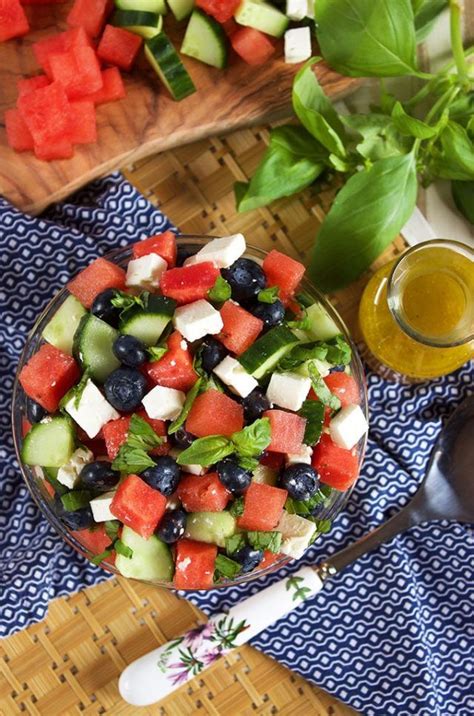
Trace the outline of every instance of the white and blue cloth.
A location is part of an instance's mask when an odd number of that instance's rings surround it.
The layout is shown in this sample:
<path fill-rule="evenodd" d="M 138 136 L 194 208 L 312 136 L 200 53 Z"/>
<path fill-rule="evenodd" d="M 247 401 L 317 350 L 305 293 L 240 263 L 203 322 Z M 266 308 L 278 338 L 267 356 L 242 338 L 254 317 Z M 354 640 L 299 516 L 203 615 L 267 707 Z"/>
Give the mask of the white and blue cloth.
<path fill-rule="evenodd" d="M 326 584 L 324 591 L 253 640 L 253 645 L 368 716 L 471 716 L 474 712 L 473 666 L 474 640 L 474 538 L 471 526 L 444 522 L 415 528 L 365 557 Z M 36 507 L 22 479 L 15 456 L 10 428 L 10 406 L 15 368 L 29 330 L 52 296 L 71 276 L 101 254 L 172 226 L 169 220 L 117 174 L 94 183 L 63 204 L 56 205 L 40 218 L 25 216 L 0 197 L 0 376 L 0 638 L 12 634 L 45 617 L 49 600 L 108 579 L 108 574 L 87 562 L 59 538 Z M 391 384 L 372 374 L 368 376 L 371 423 L 369 443 L 361 477 L 347 507 L 327 536 L 309 550 L 302 562 L 316 563 L 373 528 L 406 503 L 421 481 L 431 449 L 442 424 L 456 405 L 473 390 L 474 367 L 468 365 L 450 376 L 424 384 L 409 386 Z M 205 594 L 194 593 L 189 597 L 207 613 L 225 608 L 257 590 L 264 583 L 279 579 L 288 569 L 252 584 Z"/>

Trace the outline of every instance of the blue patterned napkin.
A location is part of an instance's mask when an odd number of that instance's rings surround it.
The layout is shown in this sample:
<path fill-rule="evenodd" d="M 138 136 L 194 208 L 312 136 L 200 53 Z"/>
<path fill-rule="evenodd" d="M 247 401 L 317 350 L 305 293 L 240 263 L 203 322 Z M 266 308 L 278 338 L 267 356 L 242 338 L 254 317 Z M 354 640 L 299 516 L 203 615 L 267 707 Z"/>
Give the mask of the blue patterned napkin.
<path fill-rule="evenodd" d="M 472 681 L 474 578 L 474 540 L 471 528 L 457 524 L 440 523 L 414 529 L 364 558 L 328 583 L 322 593 L 254 639 L 252 644 L 365 714 L 381 716 L 472 716 L 474 708 Z M 50 599 L 105 580 L 108 575 L 79 556 L 54 533 L 28 495 L 15 460 L 9 424 L 10 403 L 15 367 L 28 331 L 50 297 L 77 271 L 98 255 L 171 226 L 170 221 L 116 174 L 76 194 L 68 203 L 55 206 L 40 218 L 26 217 L 0 198 L 0 374 L 0 429 L 4 438 L 0 447 L 0 636 L 6 636 L 44 618 Z M 394 509 L 405 504 L 423 476 L 429 453 L 444 419 L 465 396 L 472 392 L 474 368 L 467 366 L 450 376 L 425 385 L 407 386 L 388 384 L 375 375 L 368 375 L 371 416 L 370 438 L 362 475 L 346 511 L 338 519 L 331 533 L 309 550 L 303 562 L 316 563 L 384 521 Z M 223 609 L 292 570 L 288 568 L 271 577 L 243 586 L 202 596 L 195 592 L 189 597 L 207 613 Z"/>

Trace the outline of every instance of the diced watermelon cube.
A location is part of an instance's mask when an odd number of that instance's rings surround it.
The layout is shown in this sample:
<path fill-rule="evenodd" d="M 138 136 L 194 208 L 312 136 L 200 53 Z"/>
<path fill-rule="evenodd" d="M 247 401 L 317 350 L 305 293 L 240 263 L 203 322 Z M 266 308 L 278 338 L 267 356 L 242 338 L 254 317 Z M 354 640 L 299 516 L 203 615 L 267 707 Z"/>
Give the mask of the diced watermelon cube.
<path fill-rule="evenodd" d="M 215 19 L 220 23 L 223 23 L 231 19 L 241 2 L 241 0 L 196 0 L 196 6 Z"/>
<path fill-rule="evenodd" d="M 281 517 L 286 499 L 288 494 L 286 490 L 265 484 L 252 482 L 246 492 L 244 498 L 244 512 L 237 522 L 239 528 L 245 530 L 260 530 L 264 531 L 273 530 L 277 525 Z"/>
<path fill-rule="evenodd" d="M 193 358 L 187 346 L 187 344 L 178 331 L 171 334 L 167 340 L 168 352 L 159 360 L 151 363 L 147 363 L 144 367 L 144 371 L 149 378 L 154 384 L 187 392 L 196 382 L 198 377 L 193 367 Z"/>
<path fill-rule="evenodd" d="M 165 271 L 161 278 L 161 282 L 160 287 L 163 294 L 177 301 L 178 305 L 182 305 L 202 299 L 206 299 L 208 292 L 214 285 L 216 280 L 219 275 L 219 269 L 215 267 L 213 263 L 209 262 L 204 262 L 199 264 L 176 268 Z"/>
<path fill-rule="evenodd" d="M 305 272 L 305 267 L 301 263 L 282 253 L 276 250 L 273 250 L 268 253 L 263 262 L 263 269 L 266 275 L 269 286 L 278 286 L 280 289 L 279 294 L 282 301 L 286 304 L 294 294 L 300 283 Z"/>
<path fill-rule="evenodd" d="M 107 289 L 112 288 L 123 290 L 125 286 L 126 273 L 122 268 L 103 258 L 98 258 L 91 263 L 67 284 L 68 289 L 86 308 L 90 308 L 94 299 L 98 294 Z"/>
<path fill-rule="evenodd" d="M 59 139 L 52 139 L 39 144 L 35 142 L 34 149 L 36 158 L 45 161 L 68 159 L 72 157 L 74 153 L 73 146 L 69 138 L 63 138 Z"/>
<path fill-rule="evenodd" d="M 33 355 L 21 371 L 19 377 L 20 382 L 26 394 L 37 402 L 49 412 L 54 412 L 58 407 L 60 401 L 68 391 L 80 379 L 80 370 L 74 358 L 49 344 L 43 344 L 37 353 Z"/>
<path fill-rule="evenodd" d="M 183 476 L 177 488 L 177 494 L 187 512 L 219 512 L 225 509 L 231 496 L 220 480 L 217 473 L 213 472 L 200 476 L 189 474 Z"/>
<path fill-rule="evenodd" d="M 18 109 L 10 109 L 5 111 L 5 115 L 4 118 L 8 144 L 15 150 L 19 152 L 29 150 L 33 150 L 34 145 L 32 136 Z"/>
<path fill-rule="evenodd" d="M 33 138 L 35 144 L 40 146 L 47 145 L 55 141 L 67 138 L 70 105 L 63 88 L 60 83 L 55 82 L 47 86 L 33 91 L 18 98 L 18 109 Z"/>
<path fill-rule="evenodd" d="M 39 89 L 45 87 L 50 84 L 50 79 L 45 75 L 40 75 L 31 77 L 19 79 L 17 82 L 17 87 L 19 96 L 25 95 L 34 90 Z"/>
<path fill-rule="evenodd" d="M 58 4 L 62 4 L 67 1 L 65 0 L 21 0 L 22 4 L 25 5 L 43 5 Z"/>
<path fill-rule="evenodd" d="M 195 400 L 188 415 L 186 422 L 186 430 L 198 437 L 204 437 L 210 435 L 222 435 L 229 436 L 243 428 L 244 420 L 242 406 L 223 393 L 213 389 L 209 389 L 198 396 Z"/>
<path fill-rule="evenodd" d="M 113 6 L 112 0 L 75 0 L 75 1 L 67 17 L 67 23 L 71 26 L 84 28 L 88 35 L 92 37 L 97 37 L 101 32 L 107 18 Z"/>
<path fill-rule="evenodd" d="M 96 105 L 121 99 L 125 97 L 125 89 L 119 69 L 115 67 L 105 69 L 101 72 L 103 84 L 102 88 L 91 94 L 84 98 L 95 103 Z"/>
<path fill-rule="evenodd" d="M 84 547 L 87 550 L 94 555 L 99 555 L 111 546 L 111 539 L 107 536 L 104 525 L 100 525 L 92 530 L 86 529 L 71 531 L 71 535 L 75 537 Z M 114 564 L 115 558 L 115 553 L 113 553 L 103 561 Z"/>
<path fill-rule="evenodd" d="M 71 103 L 71 109 L 70 113 L 68 137 L 73 144 L 85 144 L 97 141 L 97 127 L 95 105 L 90 101 L 83 100 L 77 101 Z"/>
<path fill-rule="evenodd" d="M 270 421 L 271 431 L 271 442 L 267 449 L 273 452 L 293 454 L 298 453 L 301 449 L 305 432 L 306 420 L 296 414 L 280 410 L 269 410 L 264 413 L 264 417 L 268 417 Z"/>
<path fill-rule="evenodd" d="M 128 434 L 130 422 L 130 416 L 125 416 L 109 422 L 103 426 L 102 430 L 109 459 L 114 460 L 118 453 L 120 448 L 126 440 Z M 156 434 L 162 437 L 166 437 L 166 426 L 163 421 L 149 418 L 144 410 L 138 410 L 136 414 L 147 422 L 152 427 Z M 163 443 L 152 450 L 150 454 L 159 455 L 166 454 L 169 450 L 168 442 L 164 441 Z"/>
<path fill-rule="evenodd" d="M 29 24 L 25 13 L 19 1 L 20 0 L 0 0 L 0 42 L 26 34 L 29 30 Z"/>
<path fill-rule="evenodd" d="M 229 351 L 239 355 L 249 348 L 254 342 L 263 329 L 263 321 L 262 321 L 231 300 L 225 302 L 220 311 L 221 317 L 223 321 L 223 328 L 221 332 L 217 337 Z"/>
<path fill-rule="evenodd" d="M 260 571 L 261 570 L 265 569 L 272 566 L 284 556 L 279 553 L 275 553 L 268 550 L 264 550 L 263 558 L 258 567 Z"/>
<path fill-rule="evenodd" d="M 330 374 L 323 379 L 329 389 L 334 395 L 338 397 L 341 402 L 341 408 L 360 403 L 360 393 L 358 385 L 356 381 L 352 376 L 345 373 L 337 371 Z"/>
<path fill-rule="evenodd" d="M 254 66 L 265 64 L 274 53 L 276 49 L 270 37 L 256 29 L 249 27 L 242 27 L 233 33 L 230 37 L 231 44 L 235 52 L 248 64 Z"/>
<path fill-rule="evenodd" d="M 143 42 L 140 36 L 122 28 L 113 26 L 108 24 L 105 28 L 97 49 L 97 54 L 100 59 L 106 63 L 114 65 L 126 71 L 131 69 Z"/>
<path fill-rule="evenodd" d="M 50 55 L 68 51 L 73 48 L 83 46 L 93 47 L 91 41 L 84 29 L 81 27 L 68 30 L 64 32 L 48 36 L 32 45 L 33 51 L 37 62 L 44 70 L 49 78 L 52 78 L 51 70 L 49 60 Z"/>
<path fill-rule="evenodd" d="M 176 235 L 171 231 L 167 231 L 161 234 L 155 235 L 138 242 L 133 245 L 133 258 L 139 258 L 146 255 L 152 254 L 156 254 L 163 258 L 168 263 L 168 268 L 172 268 L 176 265 L 177 252 Z"/>
<path fill-rule="evenodd" d="M 24 436 L 29 432 L 32 427 L 32 424 L 24 417 L 22 417 L 21 426 L 22 437 L 26 437 Z"/>
<path fill-rule="evenodd" d="M 187 539 L 181 539 L 176 544 L 176 566 L 174 578 L 174 586 L 178 589 L 207 589 L 213 586 L 213 579 L 215 566 L 215 562 L 217 555 L 217 546 Z"/>
<path fill-rule="evenodd" d="M 68 98 L 72 100 L 81 98 L 99 90 L 102 86 L 102 76 L 98 59 L 96 53 L 92 48 L 84 46 L 70 48 L 68 51 L 49 55 L 49 61 L 52 75 L 55 81 L 60 82 L 64 89 Z"/>
<path fill-rule="evenodd" d="M 272 469 L 272 470 L 279 471 L 282 467 L 285 461 L 285 456 L 283 453 L 269 452 L 265 451 L 259 460 L 260 464 L 264 465 Z"/>
<path fill-rule="evenodd" d="M 328 434 L 323 434 L 319 443 L 315 446 L 312 457 L 312 465 L 318 471 L 321 482 L 341 491 L 345 491 L 356 481 L 359 471 L 359 460 L 355 449 L 349 450 L 339 447 L 333 442 Z"/>
<path fill-rule="evenodd" d="M 127 476 L 119 486 L 110 506 L 110 510 L 114 516 L 140 535 L 145 539 L 149 538 L 154 532 L 159 522 L 165 513 L 167 500 L 161 493 L 152 488 L 137 475 L 132 474 Z"/>

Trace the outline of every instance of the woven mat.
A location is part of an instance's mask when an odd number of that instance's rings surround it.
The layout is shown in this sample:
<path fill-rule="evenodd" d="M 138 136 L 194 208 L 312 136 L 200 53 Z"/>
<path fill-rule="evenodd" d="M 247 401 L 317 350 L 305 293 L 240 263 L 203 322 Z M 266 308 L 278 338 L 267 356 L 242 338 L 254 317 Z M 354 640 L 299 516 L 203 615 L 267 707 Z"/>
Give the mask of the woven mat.
<path fill-rule="evenodd" d="M 7 716 L 23 713 L 38 716 L 65 716 L 71 714 L 136 714 L 138 710 L 122 703 L 117 688 L 117 677 L 126 664 L 190 627 L 199 618 L 200 612 L 190 604 L 165 591 L 120 579 L 115 580 L 53 602 L 47 620 L 0 642 L 0 715 Z M 229 234 L 241 231 L 250 243 L 268 249 L 275 247 L 293 256 L 305 258 L 310 250 L 315 234 L 334 196 L 334 187 L 323 185 L 320 192 L 310 189 L 297 197 L 276 202 L 270 207 L 239 215 L 235 210 L 232 187 L 235 180 L 244 180 L 252 174 L 268 141 L 268 128 L 257 128 L 203 141 L 146 159 L 124 170 L 125 175 L 143 194 L 159 206 L 185 233 L 206 234 Z M 283 714 L 287 716 L 348 716 L 355 712 L 249 646 L 245 646 L 215 664 L 200 678 L 183 687 L 158 706 L 139 710 L 140 714 L 236 716 Z M 357 283 L 332 298 L 357 339 L 357 305 L 368 274 Z M 375 265 L 381 265 L 404 249 L 404 241 L 399 238 Z"/>

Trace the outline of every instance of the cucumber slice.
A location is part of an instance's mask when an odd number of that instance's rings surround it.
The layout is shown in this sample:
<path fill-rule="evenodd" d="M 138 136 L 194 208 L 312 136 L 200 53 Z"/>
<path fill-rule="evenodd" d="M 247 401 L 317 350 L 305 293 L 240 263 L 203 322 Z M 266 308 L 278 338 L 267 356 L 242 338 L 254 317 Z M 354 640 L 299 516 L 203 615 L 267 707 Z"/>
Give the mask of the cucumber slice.
<path fill-rule="evenodd" d="M 266 484 L 272 486 L 276 486 L 278 481 L 278 473 L 271 468 L 265 465 L 259 464 L 254 470 L 252 476 L 252 481 L 261 484 Z"/>
<path fill-rule="evenodd" d="M 124 334 L 131 335 L 142 341 L 146 346 L 151 346 L 155 345 L 161 336 L 164 330 L 171 320 L 177 304 L 171 299 L 165 297 L 155 296 L 150 296 L 148 302 L 147 308 L 143 309 L 138 306 L 127 311 L 120 324 L 120 332 Z"/>
<path fill-rule="evenodd" d="M 192 14 L 188 24 L 181 48 L 182 53 L 207 64 L 221 69 L 225 67 L 227 63 L 227 39 L 221 25 L 212 18 L 206 15 L 199 10 L 195 9 Z"/>
<path fill-rule="evenodd" d="M 189 16 L 193 9 L 195 4 L 195 0 L 168 0 L 168 4 L 173 14 L 177 21 L 179 21 Z"/>
<path fill-rule="evenodd" d="M 121 541 L 133 550 L 133 554 L 130 559 L 120 554 L 116 555 L 115 565 L 123 576 L 138 579 L 171 581 L 173 577 L 174 567 L 173 559 L 169 547 L 154 535 L 146 540 L 125 525 L 122 530 Z"/>
<path fill-rule="evenodd" d="M 196 88 L 190 76 L 170 40 L 164 32 L 160 32 L 159 34 L 145 41 L 145 54 L 152 67 L 173 98 L 178 101 L 183 99 L 196 91 Z"/>
<path fill-rule="evenodd" d="M 203 512 L 188 514 L 186 522 L 186 526 L 185 537 L 195 540 L 216 545 L 220 547 L 225 547 L 225 539 L 235 534 L 236 522 L 235 518 L 228 512 Z"/>
<path fill-rule="evenodd" d="M 115 5 L 117 9 L 124 10 L 148 12 L 158 14 L 166 14 L 166 4 L 165 0 L 115 0 Z"/>
<path fill-rule="evenodd" d="M 241 25 L 248 26 L 275 37 L 281 37 L 286 30 L 289 24 L 289 18 L 284 14 L 270 4 L 256 0 L 243 0 L 234 15 L 235 20 Z"/>
<path fill-rule="evenodd" d="M 238 357 L 238 360 L 248 373 L 250 373 L 257 379 L 261 378 L 276 366 L 280 359 L 295 345 L 299 342 L 293 333 L 286 326 L 276 326 L 258 339 L 248 350 Z"/>
<path fill-rule="evenodd" d="M 340 329 L 329 315 L 322 305 L 318 303 L 315 303 L 307 308 L 307 316 L 310 322 L 310 329 L 305 332 L 313 339 L 324 341 L 332 338 L 341 333 Z"/>
<path fill-rule="evenodd" d="M 38 465 L 44 467 L 60 467 L 69 461 L 75 447 L 75 433 L 72 421 L 68 418 L 58 416 L 44 422 L 35 424 L 24 438 L 21 454 L 23 462 L 29 465 Z"/>
<path fill-rule="evenodd" d="M 162 15 L 154 13 L 138 11 L 119 10 L 114 13 L 112 20 L 113 25 L 126 29 L 133 33 L 145 38 L 151 38 L 158 34 L 162 29 L 163 21 Z"/>
<path fill-rule="evenodd" d="M 83 369 L 88 369 L 91 378 L 103 383 L 113 370 L 120 366 L 120 361 L 114 356 L 112 345 L 120 333 L 108 324 L 91 314 L 88 314 L 82 318 L 74 337 L 73 353 Z"/>
<path fill-rule="evenodd" d="M 43 338 L 49 343 L 67 354 L 72 355 L 73 343 L 73 338 L 81 319 L 87 311 L 78 300 L 73 296 L 69 295 L 45 327 L 42 334 Z"/>

